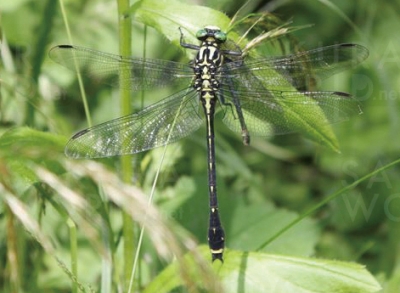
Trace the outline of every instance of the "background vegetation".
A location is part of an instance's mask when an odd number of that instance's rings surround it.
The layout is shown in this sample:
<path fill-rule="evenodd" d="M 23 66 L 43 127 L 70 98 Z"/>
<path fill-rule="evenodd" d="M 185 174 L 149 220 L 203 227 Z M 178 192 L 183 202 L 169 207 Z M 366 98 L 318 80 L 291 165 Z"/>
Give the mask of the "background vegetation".
<path fill-rule="evenodd" d="M 179 257 L 199 243 L 206 243 L 207 209 L 207 185 L 205 128 L 169 147 L 163 160 L 163 148 L 127 158 L 128 163 L 116 158 L 87 161 L 64 158 L 63 148 L 70 135 L 88 125 L 76 76 L 47 58 L 51 46 L 70 43 L 60 5 L 64 5 L 74 44 L 118 55 L 120 41 L 117 2 L 104 0 L 62 1 L 3 0 L 0 5 L 1 54 L 0 88 L 0 292 L 74 292 L 81 291 L 126 292 L 130 281 L 141 225 L 145 225 L 146 231 L 133 284 L 136 291 L 159 292 L 172 280 L 178 282 L 171 289 L 183 284 L 194 291 L 192 273 L 199 280 L 207 279 L 208 291 L 216 290 L 208 264 L 208 250 L 201 249 L 194 266 Z M 268 279 L 271 274 L 265 263 L 274 263 L 273 255 L 305 258 L 305 267 L 311 266 L 311 257 L 361 263 L 380 282 L 383 292 L 400 292 L 400 207 L 399 168 L 395 163 L 399 159 L 400 133 L 399 113 L 400 25 L 400 1 L 322 1 L 251 1 L 242 13 L 270 11 L 292 27 L 313 26 L 294 31 L 292 35 L 300 47 L 308 49 L 332 44 L 349 42 L 362 44 L 370 50 L 370 56 L 361 66 L 331 78 L 321 85 L 321 89 L 348 92 L 358 98 L 364 114 L 333 126 L 340 145 L 340 155 L 297 134 L 253 140 L 250 147 L 243 146 L 240 138 L 217 121 L 217 177 L 222 219 L 226 232 L 228 250 L 225 265 L 225 280 L 234 284 L 239 265 L 228 261 L 242 255 L 235 252 L 256 250 L 267 254 L 255 255 L 249 267 L 264 274 L 261 278 Z M 150 26 L 144 27 L 140 12 L 132 15 L 132 55 L 172 60 L 185 57 L 180 48 Z M 85 78 L 84 83 L 93 125 L 121 116 L 118 91 L 96 80 Z M 244 2 L 237 1 L 200 1 L 202 5 L 221 11 L 232 18 Z M 170 89 L 154 89 L 145 93 L 144 105 L 151 104 L 168 95 Z M 285 228 L 289 223 L 328 199 L 332 199 L 289 229 Z M 173 255 L 177 256 L 181 273 L 177 281 L 170 266 Z M 377 286 L 369 279 L 371 288 L 344 291 L 346 279 L 341 286 L 342 292 L 377 292 Z M 336 196 L 329 196 L 369 174 L 370 177 Z M 137 93 L 131 101 L 133 109 L 141 109 L 142 93 Z M 285 266 L 289 279 L 306 279 L 295 270 L 291 271 Z M 154 207 L 147 205 L 147 197 L 154 191 Z M 182 12 L 175 0 L 172 4 L 179 18 Z M 126 164 L 134 166 L 134 173 L 127 173 Z M 372 174 L 392 162 L 392 167 Z M 133 177 L 134 184 L 122 184 Z M 336 262 L 322 264 L 335 268 Z M 295 292 L 277 288 L 277 292 Z M 312 279 L 317 288 L 323 285 Z M 250 267 L 256 261 L 260 267 Z M 293 262 L 282 257 L 279 261 Z"/>

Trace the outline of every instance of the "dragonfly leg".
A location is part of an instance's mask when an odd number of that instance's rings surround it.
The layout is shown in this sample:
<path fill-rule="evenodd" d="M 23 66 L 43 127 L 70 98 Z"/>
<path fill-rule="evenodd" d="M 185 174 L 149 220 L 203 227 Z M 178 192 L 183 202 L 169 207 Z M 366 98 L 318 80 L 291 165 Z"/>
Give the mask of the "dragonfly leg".
<path fill-rule="evenodd" d="M 180 38 L 180 45 L 181 47 L 189 49 L 197 50 L 201 49 L 199 48 L 201 47 L 193 44 L 185 43 L 184 36 L 184 35 L 182 31 L 181 27 L 179 27 L 180 35 L 181 33 Z"/>
<path fill-rule="evenodd" d="M 227 78 L 230 93 L 231 93 L 232 100 L 237 114 L 237 118 L 239 119 L 240 127 L 241 125 L 241 130 L 242 140 L 244 145 L 249 145 L 250 143 L 250 136 L 245 120 L 238 95 L 235 91 L 233 87 L 232 80 L 228 79 Z M 232 107 L 231 103 L 226 103 L 224 99 L 222 94 L 218 96 L 221 103 L 221 104 L 225 105 L 229 105 Z"/>

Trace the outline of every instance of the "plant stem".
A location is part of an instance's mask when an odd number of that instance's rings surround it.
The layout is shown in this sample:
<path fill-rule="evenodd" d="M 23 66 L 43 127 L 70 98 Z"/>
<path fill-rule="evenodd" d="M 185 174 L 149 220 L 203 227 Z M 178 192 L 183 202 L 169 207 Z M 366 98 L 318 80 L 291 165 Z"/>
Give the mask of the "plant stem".
<path fill-rule="evenodd" d="M 32 66 L 31 73 L 31 77 L 34 82 L 35 86 L 38 84 L 39 77 L 41 70 L 41 66 L 45 57 L 46 52 L 45 50 L 49 37 L 52 26 L 53 19 L 54 19 L 57 2 L 53 0 L 48 0 L 44 7 L 42 19 L 41 24 L 37 29 L 37 39 L 32 56 L 31 62 Z M 37 97 L 33 94 L 32 100 L 26 105 L 25 124 L 29 126 L 34 127 L 35 121 L 35 110 L 34 106 L 37 102 Z"/>
<path fill-rule="evenodd" d="M 124 285 L 126 289 L 130 282 L 133 266 L 134 255 L 135 249 L 134 224 L 130 216 L 125 212 L 123 212 L 124 261 Z M 119 34 L 120 54 L 124 56 L 131 56 L 131 29 L 132 25 L 130 15 L 126 13 L 130 7 L 129 4 L 129 0 L 117 0 L 118 8 Z M 129 82 L 130 70 L 121 72 L 120 79 L 120 104 L 122 117 L 132 112 L 131 99 L 131 93 L 129 85 L 124 85 L 123 83 Z M 122 180 L 127 183 L 131 183 L 133 175 L 131 156 L 121 156 Z"/>
<path fill-rule="evenodd" d="M 77 250 L 78 252 L 77 241 L 77 237 L 76 226 L 72 219 L 68 218 L 67 222 L 67 226 L 69 227 L 70 242 L 70 246 L 71 254 L 70 252 L 71 258 L 71 271 L 74 276 L 78 276 L 78 267 L 77 265 L 78 261 Z M 74 293 L 78 293 L 78 287 L 76 282 L 72 282 L 72 287 L 71 291 Z"/>
<path fill-rule="evenodd" d="M 92 126 L 92 122 L 90 113 L 87 99 L 81 75 L 81 73 L 78 68 L 78 66 L 76 62 L 76 60 L 74 60 L 75 64 L 78 82 L 82 98 L 82 101 L 84 106 L 85 114 L 88 124 L 89 128 L 90 127 Z M 59 0 L 60 7 L 63 18 L 63 19 L 67 34 L 70 44 L 73 44 L 71 31 L 70 29 L 66 11 L 64 6 L 64 2 L 63 0 Z"/>

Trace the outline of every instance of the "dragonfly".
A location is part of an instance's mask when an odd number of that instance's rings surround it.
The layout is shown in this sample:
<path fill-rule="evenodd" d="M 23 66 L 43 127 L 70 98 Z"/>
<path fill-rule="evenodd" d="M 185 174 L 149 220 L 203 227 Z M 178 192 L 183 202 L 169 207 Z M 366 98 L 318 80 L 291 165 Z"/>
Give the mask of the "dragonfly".
<path fill-rule="evenodd" d="M 215 150 L 214 119 L 216 112 L 223 111 L 223 122 L 232 130 L 240 134 L 245 145 L 249 144 L 251 136 L 268 136 L 296 131 L 296 125 L 285 116 L 285 109 L 301 105 L 310 109 L 303 114 L 310 116 L 323 114 L 324 119 L 319 122 L 329 124 L 341 121 L 349 115 L 359 112 L 358 102 L 348 94 L 334 91 L 311 91 L 307 90 L 310 81 L 320 80 L 357 65 L 367 58 L 369 52 L 365 47 L 355 44 L 339 44 L 296 53 L 291 55 L 256 58 L 248 58 L 234 41 L 229 40 L 226 33 L 216 26 L 206 26 L 196 33 L 198 44 L 186 43 L 184 35 L 180 28 L 180 47 L 195 51 L 195 57 L 188 63 L 146 58 L 126 57 L 102 52 L 78 46 L 62 45 L 51 48 L 49 55 L 52 60 L 72 70 L 78 69 L 93 78 L 107 78 L 113 86 L 121 87 L 136 91 L 171 85 L 178 87 L 179 91 L 137 112 L 79 131 L 70 139 L 65 148 L 65 154 L 72 158 L 96 158 L 134 154 L 175 142 L 187 136 L 205 124 L 206 130 L 209 206 L 208 240 L 212 261 L 218 259 L 222 262 L 225 245 L 225 234 L 221 221 L 218 207 Z M 127 80 L 120 80 L 125 76 L 124 72 L 129 72 Z"/>

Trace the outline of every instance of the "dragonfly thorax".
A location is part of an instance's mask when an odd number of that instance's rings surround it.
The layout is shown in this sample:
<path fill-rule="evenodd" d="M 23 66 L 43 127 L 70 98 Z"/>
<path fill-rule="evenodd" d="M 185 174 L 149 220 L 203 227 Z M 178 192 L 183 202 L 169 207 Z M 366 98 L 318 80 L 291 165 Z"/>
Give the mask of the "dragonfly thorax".
<path fill-rule="evenodd" d="M 202 43 L 195 58 L 194 63 L 194 67 L 195 79 L 193 85 L 197 92 L 201 92 L 201 97 L 211 99 L 215 97 L 215 92 L 219 89 L 219 84 L 218 75 L 219 69 L 223 63 L 224 57 L 220 49 L 220 42 L 216 41 L 213 36 L 208 36 Z"/>

